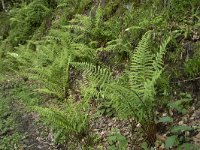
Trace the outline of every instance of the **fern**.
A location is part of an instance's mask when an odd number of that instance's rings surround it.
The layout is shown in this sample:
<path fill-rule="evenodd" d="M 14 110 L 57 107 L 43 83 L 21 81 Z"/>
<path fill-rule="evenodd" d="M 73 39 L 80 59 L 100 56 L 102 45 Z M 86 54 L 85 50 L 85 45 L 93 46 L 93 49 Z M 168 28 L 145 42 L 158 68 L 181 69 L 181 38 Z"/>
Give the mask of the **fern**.
<path fill-rule="evenodd" d="M 89 121 L 88 110 L 89 106 L 87 100 L 82 100 L 78 102 L 74 103 L 72 99 L 68 99 L 68 101 L 66 107 L 62 109 L 54 108 L 48 108 L 36 106 L 32 107 L 32 110 L 36 111 L 41 117 L 42 120 L 47 123 L 53 128 L 55 133 L 60 133 L 59 138 L 55 139 L 56 142 L 70 142 L 68 141 L 77 142 L 81 142 L 83 138 L 89 136 Z M 63 139 L 64 137 L 64 141 L 60 141 Z"/>
<path fill-rule="evenodd" d="M 143 36 L 131 58 L 130 70 L 131 71 L 127 72 L 128 78 L 128 83 L 124 84 L 124 80 L 119 79 L 115 81 L 111 74 L 109 70 L 103 69 L 101 67 L 97 67 L 91 64 L 85 63 L 73 63 L 78 69 L 83 70 L 83 73 L 86 74 L 90 82 L 89 86 L 101 87 L 100 93 L 106 97 L 112 100 L 114 106 L 119 115 L 123 118 L 134 118 L 141 124 L 148 141 L 151 145 L 155 141 L 155 137 L 156 129 L 154 119 L 155 119 L 154 114 L 154 109 L 156 105 L 155 96 L 156 92 L 154 88 L 157 80 L 160 76 L 163 70 L 163 57 L 166 51 L 166 47 L 170 40 L 170 37 L 165 40 L 160 46 L 159 50 L 155 56 L 150 49 L 151 35 L 150 31 Z M 128 86 L 125 85 L 128 84 Z"/>
<path fill-rule="evenodd" d="M 200 73 L 200 60 L 199 55 L 200 57 L 200 50 L 199 52 L 200 48 L 200 42 L 197 42 L 194 46 L 194 53 L 192 57 L 193 58 L 190 58 L 186 61 L 184 63 L 184 72 L 191 78 L 197 77 Z"/>
<path fill-rule="evenodd" d="M 106 43 L 106 47 L 102 49 L 107 51 L 111 51 L 120 52 L 118 53 L 123 52 L 130 52 L 130 47 L 131 47 L 129 42 L 126 41 L 122 38 L 124 37 L 120 37 L 116 39 L 108 42 Z"/>
<path fill-rule="evenodd" d="M 72 62 L 71 64 L 77 69 L 83 71 L 83 77 L 86 77 L 87 79 L 88 80 L 84 80 L 86 84 L 84 85 L 89 85 L 88 89 L 87 90 L 85 86 L 85 92 L 88 98 L 95 96 L 99 97 L 101 94 L 101 96 L 103 95 L 102 93 L 103 89 L 107 87 L 105 85 L 112 82 L 114 79 L 112 75 L 112 74 L 109 69 L 98 66 L 96 66 L 90 63 L 84 62 Z"/>
<path fill-rule="evenodd" d="M 143 37 L 141 41 L 139 43 L 137 49 L 136 47 L 136 51 L 133 55 L 131 61 L 130 73 L 129 77 L 130 81 L 130 87 L 135 90 L 138 90 L 136 91 L 140 96 L 143 94 L 144 84 L 147 80 L 150 80 L 153 74 L 153 66 L 151 65 L 152 63 L 153 58 L 151 53 L 149 49 L 150 33 L 146 33 Z"/>
<path fill-rule="evenodd" d="M 72 43 L 71 46 L 71 51 L 73 51 L 73 56 L 76 58 L 73 58 L 77 61 L 82 61 L 95 62 L 97 59 L 97 51 L 93 48 L 90 47 L 83 43 Z"/>
<path fill-rule="evenodd" d="M 68 95 L 69 81 L 69 68 L 70 56 L 68 56 L 61 54 L 62 56 L 59 57 L 55 60 L 54 61 L 52 65 L 44 68 L 42 69 L 38 68 L 32 69 L 40 76 L 35 76 L 35 77 L 44 83 L 45 89 L 38 89 L 38 91 L 47 93 L 55 95 L 62 99 L 62 98 L 66 99 Z"/>
<path fill-rule="evenodd" d="M 68 95 L 69 83 L 69 68 L 70 70 L 69 64 L 71 60 L 70 42 L 69 41 L 68 34 L 61 34 L 58 36 L 59 31 L 55 30 L 51 30 L 49 34 L 49 36 L 45 37 L 43 41 L 37 42 L 30 42 L 35 46 L 35 50 L 32 50 L 29 45 L 25 46 L 20 46 L 18 49 L 18 56 L 14 58 L 18 63 L 18 68 L 17 72 L 21 73 L 19 74 L 27 75 L 28 77 L 38 81 L 42 86 L 38 89 L 36 91 L 54 95 L 61 99 L 66 99 Z"/>
<path fill-rule="evenodd" d="M 129 79 L 129 84 L 130 88 L 123 87 L 117 84 L 115 84 L 110 88 L 113 93 L 111 96 L 113 97 L 113 103 L 115 104 L 116 110 L 117 108 L 120 114 L 126 118 L 134 118 L 141 124 L 148 142 L 152 145 L 155 141 L 155 135 L 156 129 L 154 119 L 155 119 L 154 114 L 154 110 L 156 106 L 155 96 L 156 92 L 154 88 L 157 80 L 160 76 L 163 70 L 163 57 L 166 51 L 166 47 L 170 40 L 170 37 L 165 40 L 161 45 L 159 51 L 154 55 L 150 50 L 150 46 L 151 32 L 147 32 L 142 38 L 133 54 L 131 59 L 130 72 L 128 73 Z M 118 96 L 114 95 L 118 92 Z"/>
<path fill-rule="evenodd" d="M 89 16 L 83 15 L 77 15 L 71 20 L 69 25 L 65 26 L 65 28 L 70 29 L 72 30 L 74 35 L 76 39 L 80 40 L 85 41 L 86 38 L 87 40 L 89 35 L 90 39 L 89 37 L 90 42 L 95 41 L 102 42 L 100 41 L 111 39 L 111 37 L 110 37 L 114 31 L 114 29 L 112 32 L 112 28 L 110 22 L 106 23 L 103 20 L 103 11 L 101 7 L 99 6 L 97 7 L 92 8 L 91 12 Z"/>
<path fill-rule="evenodd" d="M 160 46 L 160 48 L 156 55 L 154 56 L 150 50 L 150 40 L 151 36 L 150 32 L 147 32 L 139 43 L 135 53 L 133 54 L 131 62 L 129 80 L 130 78 L 130 86 L 132 90 L 136 90 L 136 92 L 141 96 L 139 97 L 143 97 L 145 92 L 144 93 L 145 86 L 153 84 L 154 85 L 155 85 L 155 81 L 159 78 L 160 75 L 163 70 L 163 57 L 166 51 L 166 46 L 169 42 L 170 41 L 170 37 L 165 40 Z"/>

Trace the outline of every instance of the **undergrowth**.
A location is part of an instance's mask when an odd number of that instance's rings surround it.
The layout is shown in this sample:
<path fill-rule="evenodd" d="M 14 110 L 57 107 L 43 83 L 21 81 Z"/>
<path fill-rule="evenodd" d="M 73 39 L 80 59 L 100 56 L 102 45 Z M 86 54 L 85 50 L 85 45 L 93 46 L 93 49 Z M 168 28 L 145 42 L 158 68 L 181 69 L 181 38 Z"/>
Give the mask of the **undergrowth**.
<path fill-rule="evenodd" d="M 29 110 L 38 113 L 47 126 L 51 127 L 54 134 L 54 141 L 57 145 L 62 144 L 66 146 L 78 147 L 87 149 L 99 144 L 98 136 L 93 133 L 90 121 L 97 115 L 90 112 L 96 108 L 101 117 L 107 116 L 119 118 L 125 121 L 132 119 L 139 125 L 142 131 L 144 139 L 147 143 L 146 147 L 155 146 L 158 131 L 157 127 L 159 114 L 170 110 L 169 105 L 176 95 L 172 91 L 177 87 L 170 83 L 176 83 L 188 81 L 195 81 L 199 79 L 200 68 L 199 51 L 199 29 L 200 25 L 199 0 L 186 1 L 178 0 L 168 0 L 164 1 L 156 0 L 141 1 L 119 0 L 97 1 L 81 0 L 34 0 L 25 2 L 14 1 L 5 3 L 8 8 L 8 12 L 2 9 L 0 13 L 1 18 L 0 43 L 0 68 L 3 73 L 10 73 L 21 77 L 25 83 L 35 85 L 31 87 L 16 88 L 15 94 Z M 129 144 L 123 135 L 116 129 L 108 140 L 111 149 L 119 148 L 123 149 Z M 125 147 L 119 147 L 120 141 Z M 97 102 L 101 107 L 95 108 Z M 3 113 L 8 110 L 1 109 Z M 144 147 L 139 142 L 139 147 Z M 178 145 L 171 145 L 177 148 Z M 41 99 L 40 95 L 45 99 Z"/>

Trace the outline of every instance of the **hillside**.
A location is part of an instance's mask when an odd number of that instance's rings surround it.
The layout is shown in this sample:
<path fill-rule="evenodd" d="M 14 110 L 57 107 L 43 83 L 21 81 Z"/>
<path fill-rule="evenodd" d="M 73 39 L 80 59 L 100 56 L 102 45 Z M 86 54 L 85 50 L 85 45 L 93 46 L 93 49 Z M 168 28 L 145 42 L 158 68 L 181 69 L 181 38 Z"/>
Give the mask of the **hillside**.
<path fill-rule="evenodd" d="M 105 150 L 146 150 L 150 149 L 161 150 L 175 149 L 182 150 L 198 150 L 200 146 L 200 0 L 194 0 L 71 0 L 1 0 L 0 9 L 0 142 L 0 150 L 77 150 L 81 149 L 88 150 L 92 149 Z"/>

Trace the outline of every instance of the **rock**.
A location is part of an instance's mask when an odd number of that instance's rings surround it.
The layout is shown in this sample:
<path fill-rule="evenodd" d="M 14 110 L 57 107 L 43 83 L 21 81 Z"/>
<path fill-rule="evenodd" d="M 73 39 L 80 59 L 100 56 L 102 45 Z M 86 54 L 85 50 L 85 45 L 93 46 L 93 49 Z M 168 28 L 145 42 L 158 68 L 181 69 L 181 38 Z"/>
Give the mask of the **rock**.
<path fill-rule="evenodd" d="M 184 123 L 184 121 L 182 120 L 178 122 L 178 125 L 183 125 Z"/>
<path fill-rule="evenodd" d="M 138 128 L 142 127 L 141 126 L 141 124 L 139 123 L 135 126 Z"/>
<path fill-rule="evenodd" d="M 190 132 L 188 131 L 186 131 L 185 134 L 186 137 L 189 137 L 190 136 Z"/>
<path fill-rule="evenodd" d="M 167 113 L 163 113 L 162 116 L 165 117 L 167 116 Z"/>
<path fill-rule="evenodd" d="M 161 144 L 160 149 L 165 149 L 165 146 L 163 142 L 162 145 Z"/>
<path fill-rule="evenodd" d="M 192 122 L 195 118 L 193 115 L 191 118 L 190 116 L 190 120 L 192 120 Z"/>
<path fill-rule="evenodd" d="M 188 117 L 183 117 L 182 121 L 183 120 L 186 124 L 188 121 Z"/>
<path fill-rule="evenodd" d="M 111 121 L 108 125 L 110 128 L 112 126 L 112 122 Z"/>

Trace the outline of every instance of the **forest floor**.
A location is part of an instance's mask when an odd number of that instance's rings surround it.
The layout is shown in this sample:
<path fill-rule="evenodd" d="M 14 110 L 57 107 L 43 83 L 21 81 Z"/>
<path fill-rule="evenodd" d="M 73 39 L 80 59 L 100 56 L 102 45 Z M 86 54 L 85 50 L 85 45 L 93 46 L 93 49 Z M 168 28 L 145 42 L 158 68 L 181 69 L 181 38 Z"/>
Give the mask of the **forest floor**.
<path fill-rule="evenodd" d="M 6 76 L 7 79 L 1 79 L 0 84 L 0 117 L 0 150 L 13 150 L 13 146 L 17 150 L 52 150 L 57 149 L 51 141 L 51 134 L 48 133 L 48 129 L 43 125 L 39 122 L 38 117 L 35 113 L 29 112 L 28 113 L 27 108 L 21 100 L 30 100 L 32 94 L 31 88 L 28 83 L 24 84 L 24 82 L 18 78 L 14 78 L 10 76 Z"/>
<path fill-rule="evenodd" d="M 34 84 L 30 81 L 26 81 L 26 83 L 23 79 L 10 75 L 8 75 L 0 78 L 0 150 L 12 150 L 14 146 L 16 150 L 51 150 L 66 149 L 66 147 L 60 147 L 53 143 L 53 136 L 52 131 L 39 121 L 39 117 L 36 113 L 30 112 L 27 108 L 31 105 L 43 105 L 42 101 L 43 97 L 33 92 L 33 88 Z M 104 148 L 108 146 L 108 142 L 107 140 L 115 128 L 119 129 L 120 133 L 128 139 L 129 145 L 129 150 L 136 149 L 140 149 L 139 146 L 144 140 L 138 127 L 139 125 L 135 124 L 135 130 L 134 128 L 130 134 L 131 127 L 130 124 L 131 120 L 127 121 L 118 120 L 114 117 L 110 116 L 104 116 L 95 118 L 91 123 L 91 129 L 98 137 L 99 145 L 95 148 Z M 200 108 L 199 103 L 199 97 L 195 97 L 195 102 L 191 105 L 187 114 L 182 115 L 172 112 L 171 116 L 175 118 L 173 123 L 169 125 L 163 125 L 158 134 L 159 139 L 163 142 L 162 144 L 158 142 L 156 145 L 156 149 L 165 149 L 163 144 L 166 139 L 166 135 L 170 135 L 169 130 L 173 125 L 198 126 L 200 125 Z M 178 135 L 180 137 L 185 137 L 184 141 L 185 140 L 190 143 L 190 142 L 200 146 L 200 129 L 184 132 Z M 93 106 L 93 110 L 91 110 L 91 113 L 95 113 L 97 107 Z M 166 112 L 163 112 L 160 115 L 166 116 Z"/>

